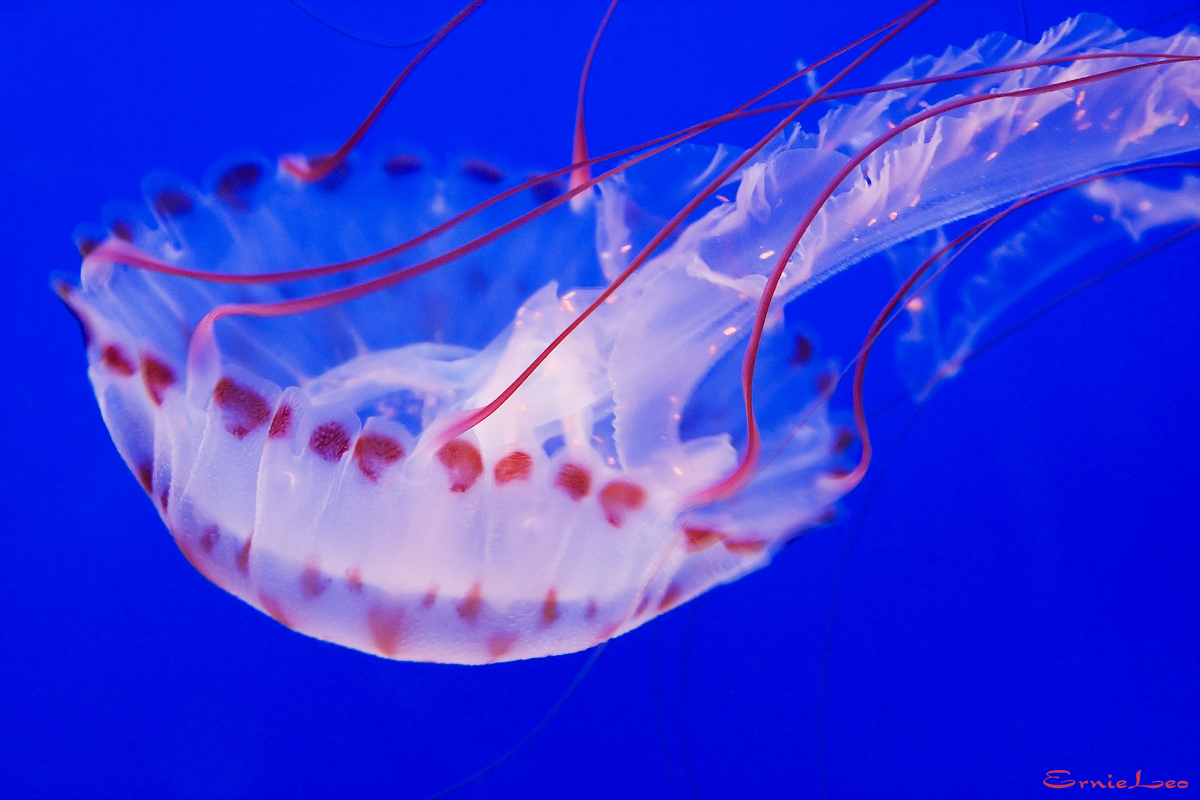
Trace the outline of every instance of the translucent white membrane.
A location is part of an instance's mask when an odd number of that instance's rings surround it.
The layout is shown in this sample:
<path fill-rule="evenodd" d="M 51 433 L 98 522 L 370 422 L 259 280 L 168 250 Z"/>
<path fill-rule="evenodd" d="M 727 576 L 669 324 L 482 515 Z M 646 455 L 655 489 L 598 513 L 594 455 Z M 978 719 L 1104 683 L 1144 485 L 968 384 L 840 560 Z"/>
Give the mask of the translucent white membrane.
<path fill-rule="evenodd" d="M 736 368 L 760 292 L 781 248 L 822 187 L 870 140 L 948 98 L 1042 86 L 1126 66 L 1134 61 L 1092 60 L 875 95 L 829 111 L 815 135 L 795 129 L 751 159 L 715 205 L 685 228 L 571 336 L 498 412 L 446 448 L 431 445 L 430 425 L 449 412 L 488 404 L 629 262 L 657 224 L 735 156 L 731 148 L 680 147 L 603 184 L 586 202 L 567 205 L 434 273 L 332 309 L 275 319 L 228 318 L 217 323 L 221 370 L 187 386 L 188 339 L 201 317 L 220 303 L 272 302 L 347 286 L 438 255 L 534 208 L 556 191 L 550 183 L 507 201 L 390 262 L 335 276 L 291 284 L 239 286 L 182 279 L 89 259 L 78 287 L 61 290 L 89 334 L 90 377 L 117 447 L 150 494 L 183 552 L 212 581 L 302 633 L 397 659 L 477 663 L 573 652 L 621 633 L 710 588 L 761 567 L 788 538 L 825 519 L 845 487 L 829 475 L 844 465 L 845 437 L 829 422 L 819 388 L 832 372 L 774 313 L 761 350 L 756 386 L 766 459 L 755 479 L 731 500 L 689 509 L 686 498 L 727 476 L 738 461 L 745 428 Z M 777 293 L 778 305 L 847 266 L 951 222 L 1088 174 L 1200 147 L 1200 66 L 1180 62 L 1038 96 L 989 100 L 925 121 L 874 151 L 823 207 L 790 262 Z M 85 246 L 112 234 L 169 263 L 217 273 L 251 274 L 320 265 L 369 254 L 417 235 L 526 177 L 524 172 L 471 159 L 441 171 L 422 153 L 394 150 L 376 159 L 359 159 L 318 186 L 303 186 L 259 156 L 240 154 L 219 162 L 200 188 L 161 173 L 146 179 L 146 206 L 111 206 L 105 231 L 79 234 Z M 1096 52 L 1200 53 L 1200 40 L 1191 28 L 1168 39 L 1144 38 L 1087 14 L 1054 28 L 1032 45 L 994 34 L 963 50 L 911 60 L 886 81 Z M 1037 282 L 1022 278 L 960 313 L 958 334 L 909 337 L 926 351 L 910 370 L 915 383 L 950 364 L 1001 306 Z M 1138 184 L 1113 182 L 1086 190 L 1135 234 L 1152 221 L 1145 211 L 1119 212 Z M 1170 194 L 1175 209 L 1196 208 L 1194 186 Z"/>

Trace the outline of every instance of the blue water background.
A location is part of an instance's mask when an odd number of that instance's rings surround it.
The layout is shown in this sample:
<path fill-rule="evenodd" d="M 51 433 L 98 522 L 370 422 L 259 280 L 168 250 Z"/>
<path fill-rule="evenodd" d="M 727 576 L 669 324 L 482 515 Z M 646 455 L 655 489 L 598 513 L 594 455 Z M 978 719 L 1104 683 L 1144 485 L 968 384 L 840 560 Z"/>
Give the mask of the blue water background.
<path fill-rule="evenodd" d="M 766 568 L 612 642 L 581 687 L 538 738 L 500 768 L 455 795 L 463 798 L 1038 797 L 1048 769 L 1090 778 L 1183 779 L 1200 786 L 1200 525 L 1198 521 L 1200 241 L 1143 260 L 1005 339 L 913 414 L 903 403 L 875 419 L 881 453 L 872 476 L 844 504 L 839 522 L 799 540 Z M 187 564 L 110 442 L 88 385 L 77 327 L 47 288 L 48 273 L 78 268 L 69 233 L 113 197 L 138 198 L 140 177 L 160 167 L 197 179 L 210 160 L 241 147 L 276 154 L 338 140 L 354 126 L 411 53 L 367 46 L 330 32 L 285 2 L 36 4 L 0 3 L 0 265 L 8 282 L 0 294 L 0 537 L 0 795 L 8 797 L 424 797 L 481 767 L 523 737 L 550 708 L 587 658 L 583 654 L 482 668 L 394 663 L 297 635 L 209 584 Z M 593 150 L 615 149 L 717 114 L 905 8 L 896 2 L 629 3 L 618 11 L 595 66 L 588 116 Z M 568 158 L 576 79 L 604 2 L 540 3 L 493 0 L 422 67 L 383 118 L 373 141 L 416 140 L 440 156 L 492 153 L 521 164 L 559 166 Z M 1019 3 L 947 0 L 865 70 L 870 79 L 908 58 L 997 29 L 1023 34 Z M 447 15 L 448 4 L 376 4 L 347 9 L 314 0 L 309 6 L 358 34 L 394 42 L 422 34 Z M 1028 27 L 1035 32 L 1087 8 L 1164 34 L 1200 17 L 1200 8 L 1173 2 L 1027 2 Z M 842 334 L 859 336 L 889 290 L 885 283 L 848 276 L 830 290 L 849 300 Z M 747 144 L 760 126 L 746 122 L 708 139 Z M 1062 289 L 1104 268 L 1103 255 L 1063 277 Z M 886 401 L 891 356 L 878 356 L 877 402 Z"/>

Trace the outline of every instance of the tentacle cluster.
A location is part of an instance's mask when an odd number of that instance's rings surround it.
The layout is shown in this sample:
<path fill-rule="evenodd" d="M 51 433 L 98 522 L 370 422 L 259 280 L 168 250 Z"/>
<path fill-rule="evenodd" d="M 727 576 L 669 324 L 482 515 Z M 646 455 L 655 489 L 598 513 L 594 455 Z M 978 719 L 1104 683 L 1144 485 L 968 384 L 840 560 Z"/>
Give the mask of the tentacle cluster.
<path fill-rule="evenodd" d="M 86 258 L 80 286 L 59 289 L 86 329 L 92 382 L 116 445 L 157 505 L 184 553 L 213 581 L 299 631 L 393 658 L 473 663 L 571 652 L 626 631 L 711 587 L 758 568 L 794 534 L 824 521 L 843 492 L 849 436 L 829 421 L 826 406 L 837 365 L 814 352 L 813 339 L 786 323 L 781 304 L 847 266 L 946 224 L 1105 168 L 1197 148 L 1200 68 L 1181 60 L 1047 92 L 1013 93 L 1101 74 L 1115 65 L 1094 59 L 981 76 L 953 89 L 937 84 L 890 91 L 830 111 L 815 135 L 793 128 L 764 147 L 665 245 L 574 330 L 496 412 L 451 442 L 437 439 L 438 422 L 496 398 L 629 263 L 659 224 L 738 156 L 738 150 L 685 145 L 635 167 L 459 261 L 363 298 L 291 317 L 222 319 L 217 325 L 217 370 L 189 386 L 188 342 L 200 321 L 217 305 L 271 303 L 351 286 L 434 257 L 500 226 L 564 190 L 555 180 L 540 183 L 389 261 L 305 281 L 247 285 L 205 282 L 128 267 L 115 258 Z M 257 156 L 240 154 L 217 164 L 199 188 L 164 174 L 146 179 L 145 205 L 108 208 L 103 230 L 81 230 L 78 240 L 85 255 L 103 241 L 124 240 L 160 262 L 226 275 L 277 272 L 358 258 L 413 238 L 527 176 L 528 172 L 474 158 L 438 170 L 425 153 L 402 147 L 373 158 L 352 159 L 310 185 Z M 887 81 L 1105 51 L 1200 55 L 1200 39 L 1189 30 L 1169 40 L 1132 39 L 1105 19 L 1084 16 L 1063 24 L 1032 45 L 993 35 L 968 50 L 913 61 Z M 762 294 L 780 259 L 782 270 L 758 355 L 756 388 L 765 461 L 736 494 L 698 507 L 693 498 L 734 471 L 747 445 L 736 370 Z M 955 97 L 991 98 L 911 121 Z M 793 254 L 787 245 L 805 215 L 812 217 Z"/>

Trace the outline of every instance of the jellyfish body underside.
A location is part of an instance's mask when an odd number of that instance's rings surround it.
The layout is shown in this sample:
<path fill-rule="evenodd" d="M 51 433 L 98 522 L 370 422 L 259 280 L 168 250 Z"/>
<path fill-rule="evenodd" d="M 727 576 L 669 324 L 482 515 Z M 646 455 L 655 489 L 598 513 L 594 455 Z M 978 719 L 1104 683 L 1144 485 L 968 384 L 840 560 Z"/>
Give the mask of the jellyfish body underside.
<path fill-rule="evenodd" d="M 488 404 L 599 294 L 678 204 L 736 156 L 734 149 L 682 146 L 647 162 L 437 272 L 331 309 L 276 319 L 230 318 L 217 323 L 220 360 L 211 370 L 188 364 L 189 334 L 220 303 L 269 303 L 337 288 L 384 274 L 394 263 L 283 286 L 210 284 L 87 259 L 79 286 L 59 289 L 86 331 L 91 380 L 113 439 L 191 563 L 213 582 L 302 633 L 392 658 L 472 664 L 573 652 L 620 634 L 711 588 L 762 566 L 785 540 L 825 519 L 843 492 L 844 434 L 828 418 L 824 390 L 835 371 L 831 361 L 798 352 L 797 333 L 773 312 L 760 351 L 756 387 L 766 460 L 734 497 L 694 508 L 689 499 L 736 468 L 746 432 L 737 377 L 741 350 L 774 258 L 819 190 L 867 142 L 922 108 L 967 90 L 932 84 L 873 96 L 829 111 L 815 136 L 794 128 L 755 156 L 704 210 L 575 330 L 497 412 L 449 443 L 434 435 L 447 414 Z M 1200 95 L 1200 68 L 1181 62 L 1059 92 L 982 103 L 922 122 L 875 151 L 825 204 L 788 264 L 775 296 L 778 306 L 839 270 L 948 223 L 1104 169 L 1194 149 L 1200 144 L 1193 99 Z M 418 154 L 357 159 L 322 184 L 304 185 L 260 157 L 240 154 L 216 164 L 200 189 L 163 173 L 146 179 L 144 206 L 111 206 L 104 231 L 81 234 L 85 242 L 119 238 L 168 263 L 226 274 L 251 274 L 341 261 L 374 252 L 421 233 L 517 181 L 508 169 L 471 159 L 443 173 Z M 1169 39 L 1134 39 L 1105 19 L 1084 15 L 1027 44 L 994 34 L 968 49 L 912 60 L 885 82 L 1105 49 L 1200 54 L 1200 39 L 1189 30 Z M 548 200 L 544 187 L 508 200 L 399 258 L 403 267 L 447 251 Z M 1113 67 L 1090 60 L 977 79 L 970 93 L 1044 85 Z M 1135 184 L 1111 183 L 1084 196 L 1132 234 Z M 1030 277 L 965 322 L 986 320 L 1002 300 L 1037 283 Z"/>

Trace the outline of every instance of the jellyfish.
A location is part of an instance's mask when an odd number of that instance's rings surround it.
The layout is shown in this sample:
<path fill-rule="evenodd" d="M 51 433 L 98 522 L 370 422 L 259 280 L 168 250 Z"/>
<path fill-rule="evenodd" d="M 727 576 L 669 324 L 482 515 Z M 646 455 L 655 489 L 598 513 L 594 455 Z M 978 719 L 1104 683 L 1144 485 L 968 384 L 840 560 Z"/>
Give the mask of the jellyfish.
<path fill-rule="evenodd" d="M 730 118 L 762 113 L 759 101 L 606 162 L 578 146 L 573 164 L 545 175 L 495 158 L 467 157 L 439 167 L 428 153 L 406 145 L 333 157 L 233 155 L 214 163 L 197 186 L 166 172 L 145 179 L 143 205 L 110 206 L 102 228 L 80 228 L 81 277 L 56 288 L 84 329 L 92 385 L 115 444 L 189 561 L 211 581 L 297 632 L 394 659 L 477 664 L 575 652 L 604 642 L 763 566 L 790 540 L 830 520 L 839 499 L 859 483 L 872 456 L 861 393 L 869 349 L 884 326 L 906 316 L 900 370 L 917 399 L 957 372 L 991 319 L 1088 245 L 1195 217 L 1192 182 L 1170 192 L 1138 182 L 1135 171 L 1197 148 L 1200 40 L 1190 29 L 1168 39 L 1127 32 L 1102 16 L 1076 16 L 1028 44 L 1000 34 L 903 65 L 867 89 L 842 91 L 838 81 L 918 16 L 928 4 L 895 19 L 840 73 L 818 61 L 827 78 L 805 99 L 781 104 L 767 133 L 749 147 L 695 145 L 692 136 Z M 854 428 L 831 418 L 829 401 L 843 374 L 789 304 L 839 272 L 885 252 L 905 279 L 854 355 Z M 1049 215 L 1101 220 L 1070 248 L 1035 217 L 970 281 L 957 316 L 938 318 L 933 288 L 960 248 L 1034 200 L 1054 198 Z M 832 100 L 813 131 L 795 124 L 803 111 Z"/>
<path fill-rule="evenodd" d="M 805 536 L 773 555 L 771 566 L 714 590 L 610 643 L 586 682 L 536 742 L 477 788 L 482 795 L 646 794 L 731 795 L 753 787 L 810 789 L 819 750 L 811 738 L 829 576 L 836 573 L 844 535 L 878 483 L 848 569 L 832 639 L 828 710 L 830 787 L 931 784 L 946 761 L 989 764 L 977 791 L 1002 796 L 1053 752 L 1108 762 L 1115 733 L 1127 731 L 1133 755 L 1189 761 L 1179 710 L 1187 710 L 1192 626 L 1175 623 L 1191 592 L 1186 483 L 1178 469 L 1189 446 L 1187 356 L 1185 305 L 1193 305 L 1186 263 L 1168 251 L 1073 300 L 974 359 L 928 397 L 890 465 L 886 429 L 909 414 L 903 402 L 870 422 L 877 449 L 867 480 L 842 501 L 847 521 Z M 506 748 L 550 706 L 586 654 L 465 668 L 391 661 L 301 637 L 208 584 L 182 557 L 107 439 L 85 382 L 71 320 L 49 307 L 45 321 L 24 318 L 21 329 L 40 333 L 18 352 L 45 353 L 36 376 L 58 363 L 52 402 L 33 382 L 34 411 L 49 411 L 54 424 L 9 428 L 33 457 L 54 430 L 72 433 L 71 446 L 53 451 L 56 479 L 29 497 L 30 516 L 10 560 L 11 614 L 14 656 L 5 667 L 12 686 L 45 689 L 13 692 L 11 729 L 23 726 L 8 779 L 21 786 L 131 786 L 130 794 L 261 792 L 302 796 L 352 785 L 414 797 L 441 787 Z M 60 235 L 114 194 L 136 193 L 137 180 L 153 166 L 168 165 L 197 181 L 210 156 L 246 144 L 271 154 L 298 149 L 297 136 L 340 136 L 402 64 L 362 57 L 286 24 L 289 5 L 274 12 L 192 10 L 181 27 L 167 6 L 139 16 L 109 8 L 85 24 L 56 21 L 45 30 L 89 29 L 43 62 L 73 66 L 56 97 L 69 138 L 32 153 L 62 192 L 9 191 L 9 201 L 39 208 L 5 220 L 23 222 L 20 241 L 70 243 Z M 802 19 L 772 15 L 756 36 L 744 23 L 755 9 L 679 29 L 706 54 L 668 40 L 652 51 L 613 34 L 677 28 L 640 6 L 605 36 L 589 93 L 589 138 L 598 153 L 725 111 L 788 71 L 796 54 L 811 57 L 877 23 L 838 26 L 807 5 Z M 576 73 L 583 54 L 555 49 L 571 28 L 543 43 L 519 5 L 495 4 L 485 33 L 425 64 L 380 121 L 453 163 L 468 156 L 546 168 L 568 163 L 573 102 L 552 106 L 555 91 L 574 97 L 575 86 L 538 85 L 549 105 L 521 105 L 534 74 Z M 841 290 L 889 269 L 884 256 L 855 266 L 807 293 L 806 324 L 818 354 L 853 354 L 894 283 L 847 297 Z M 966 20 L 948 3 L 941 10 L 977 27 L 966 34 L 917 27 L 863 74 L 872 83 L 902 60 L 1000 27 L 1021 34 L 1017 7 L 1001 4 L 987 21 Z M 935 306 L 954 315 L 951 280 L 985 271 L 981 241 L 940 278 Z M 869 408 L 888 396 L 893 343 L 883 340 L 874 348 L 865 390 Z M 508 120 L 491 104 L 471 116 L 495 63 L 513 118 L 538 122 L 481 127 L 477 120 Z M 1101 247 L 1058 278 L 1073 282 L 1121 259 Z M 22 755 L 38 744 L 61 759 L 62 770 L 22 768 Z M 441 107 L 422 93 L 431 79 L 473 93 Z M 1029 2 L 1032 35 L 1067 16 Z M 848 381 L 843 377 L 829 414 L 847 426 Z M 336 63 L 340 84 L 325 90 L 310 62 Z M 737 51 L 739 68 L 723 81 L 705 68 Z M 7 484 L 19 493 L 41 476 L 36 459 Z M 1154 10 L 1108 10 L 1121 24 L 1143 26 Z M 706 143 L 755 141 L 736 127 L 709 133 Z M 1088 231 L 1089 216 L 1055 223 L 1063 237 Z M 484 67 L 465 78 L 435 70 L 447 61 Z M 524 72 L 500 58 L 510 48 L 535 64 Z M 916 393 L 931 372 L 905 360 Z M 386 144 L 386 127 L 362 142 L 364 155 Z M 610 71 L 634 63 L 654 82 Z M 585 48 L 602 7 L 575 36 Z M 327 153 L 340 142 L 330 140 L 302 150 Z M 605 135 L 603 124 L 616 120 L 622 136 Z M 442 117 L 431 132 L 421 108 Z M 860 309 L 857 323 L 831 320 Z"/>

